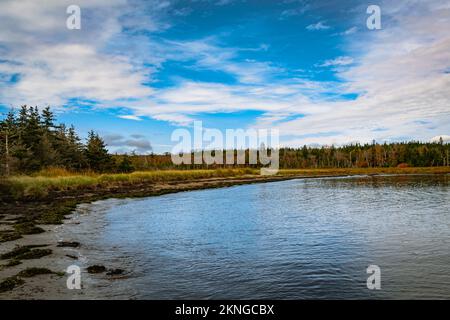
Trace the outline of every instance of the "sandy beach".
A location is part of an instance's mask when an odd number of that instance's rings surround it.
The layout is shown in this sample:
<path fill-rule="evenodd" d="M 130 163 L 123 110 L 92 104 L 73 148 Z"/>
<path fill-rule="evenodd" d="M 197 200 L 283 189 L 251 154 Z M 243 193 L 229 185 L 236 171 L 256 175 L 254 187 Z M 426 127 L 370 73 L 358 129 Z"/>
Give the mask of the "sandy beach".
<path fill-rule="evenodd" d="M 22 238 L 14 241 L 3 243 L 0 249 L 0 255 L 8 252 L 18 246 L 35 245 L 47 245 L 44 247 L 52 250 L 52 254 L 38 259 L 22 260 L 18 266 L 4 267 L 0 270 L 0 278 L 3 279 L 14 276 L 21 271 L 31 267 L 46 268 L 56 272 L 64 273 L 68 265 L 75 264 L 77 260 L 67 257 L 67 255 L 79 256 L 76 249 L 59 247 L 57 246 L 58 240 L 54 229 L 63 227 L 63 225 L 57 226 L 42 225 L 46 232 L 33 235 L 26 235 Z M 25 279 L 25 283 L 7 292 L 0 293 L 0 299 L 83 299 L 83 290 L 68 290 L 66 284 L 67 276 L 52 274 L 43 274 Z M 70 217 L 66 223 L 71 223 Z M 2 263 L 6 260 L 2 260 Z"/>

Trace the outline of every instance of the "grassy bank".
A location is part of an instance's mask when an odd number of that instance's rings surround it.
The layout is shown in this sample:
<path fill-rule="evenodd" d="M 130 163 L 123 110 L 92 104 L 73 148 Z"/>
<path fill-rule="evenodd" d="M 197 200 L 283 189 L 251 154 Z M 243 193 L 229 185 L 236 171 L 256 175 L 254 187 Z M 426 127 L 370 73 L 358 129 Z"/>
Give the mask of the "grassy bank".
<path fill-rule="evenodd" d="M 34 176 L 14 176 L 0 180 L 0 189 L 5 199 L 16 200 L 31 200 L 44 199 L 52 193 L 81 190 L 95 192 L 101 189 L 116 188 L 123 186 L 130 186 L 144 184 L 150 184 L 173 183 L 216 178 L 261 177 L 258 169 L 244 168 L 246 169 L 223 169 L 201 170 L 175 170 L 134 172 L 127 174 L 108 174 L 57 172 L 43 172 Z M 428 167 L 424 168 L 343 168 L 321 169 L 290 169 L 280 170 L 276 176 L 280 177 L 287 176 L 303 176 L 307 177 L 322 176 L 359 175 L 388 174 L 441 174 L 450 173 L 450 167 Z"/>
<path fill-rule="evenodd" d="M 50 192 L 59 191 L 68 191 L 78 189 L 93 190 L 118 186 L 148 183 L 168 183 L 202 179 L 215 178 L 237 177 L 247 175 L 255 175 L 260 171 L 252 169 L 220 169 L 216 170 L 182 170 L 148 171 L 136 172 L 125 174 L 119 174 L 71 173 L 66 172 L 62 175 L 55 176 L 49 175 L 23 176 L 13 176 L 0 181 L 0 188 L 16 200 L 23 199 L 34 199 L 45 198 Z"/>

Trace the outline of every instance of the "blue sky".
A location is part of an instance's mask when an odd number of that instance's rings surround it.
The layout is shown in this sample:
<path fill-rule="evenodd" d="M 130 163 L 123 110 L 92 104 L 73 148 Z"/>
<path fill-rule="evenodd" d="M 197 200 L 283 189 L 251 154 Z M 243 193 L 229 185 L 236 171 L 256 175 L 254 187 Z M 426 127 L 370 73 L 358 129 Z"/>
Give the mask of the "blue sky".
<path fill-rule="evenodd" d="M 203 126 L 223 130 L 237 128 L 275 128 L 280 130 L 282 144 L 290 146 L 344 144 L 353 142 L 415 140 L 429 141 L 439 136 L 450 139 L 450 73 L 449 1 L 378 1 L 382 14 L 382 30 L 368 30 L 366 25 L 368 1 L 327 1 L 287 0 L 283 1 L 205 0 L 187 1 L 89 0 L 5 1 L 0 2 L 0 112 L 25 104 L 54 107 L 61 121 L 75 125 L 83 137 L 92 128 L 104 136 L 112 151 L 148 153 L 151 145 L 155 152 L 170 151 L 173 144 L 169 139 L 172 131 L 180 127 L 190 128 L 194 120 L 203 120 Z M 81 7 L 81 30 L 67 30 L 66 25 L 66 7 L 75 3 Z"/>

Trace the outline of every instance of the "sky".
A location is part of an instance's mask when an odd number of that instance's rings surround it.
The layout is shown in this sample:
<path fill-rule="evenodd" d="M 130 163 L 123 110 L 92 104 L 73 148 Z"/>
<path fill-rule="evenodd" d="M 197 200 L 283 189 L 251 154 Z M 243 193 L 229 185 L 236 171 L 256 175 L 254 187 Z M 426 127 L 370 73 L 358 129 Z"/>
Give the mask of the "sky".
<path fill-rule="evenodd" d="M 171 133 L 178 128 L 191 128 L 194 121 L 203 121 L 203 126 L 221 130 L 258 128 L 279 129 L 281 145 L 296 147 L 304 145 L 340 145 L 358 142 L 389 142 L 410 140 L 431 141 L 441 137 L 450 142 L 450 0 L 342 1 L 300 0 L 259 1 L 245 0 L 165 0 L 159 1 L 119 0 L 0 0 L 0 113 L 23 105 L 52 106 L 61 122 L 74 125 L 83 138 L 91 128 L 103 136 L 112 152 L 162 153 L 172 150 Z M 81 8 L 81 30 L 71 30 L 66 27 L 67 7 L 74 4 Z M 381 10 L 381 30 L 369 30 L 366 25 L 368 5 L 377 4 Z"/>

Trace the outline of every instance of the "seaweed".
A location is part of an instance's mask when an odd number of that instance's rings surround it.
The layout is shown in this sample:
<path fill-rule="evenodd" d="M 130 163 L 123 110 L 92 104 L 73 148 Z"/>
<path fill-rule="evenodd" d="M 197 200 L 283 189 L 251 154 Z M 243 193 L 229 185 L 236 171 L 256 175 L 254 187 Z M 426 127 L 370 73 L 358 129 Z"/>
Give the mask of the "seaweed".
<path fill-rule="evenodd" d="M 46 274 L 52 274 L 56 273 L 46 268 L 42 268 L 32 267 L 21 271 L 15 276 L 20 277 L 25 277 L 27 278 L 32 277 L 37 275 Z"/>
<path fill-rule="evenodd" d="M 12 276 L 5 279 L 1 282 L 0 283 L 0 293 L 1 293 L 12 290 L 13 289 L 17 286 L 21 285 L 25 283 L 25 281 L 21 279 L 16 276 Z"/>
<path fill-rule="evenodd" d="M 27 259 L 36 259 L 48 255 L 52 253 L 52 249 L 32 249 L 35 248 L 42 247 L 48 245 L 29 245 L 25 246 L 17 247 L 11 251 L 4 254 L 0 255 L 0 259 L 14 259 L 18 260 Z"/>

